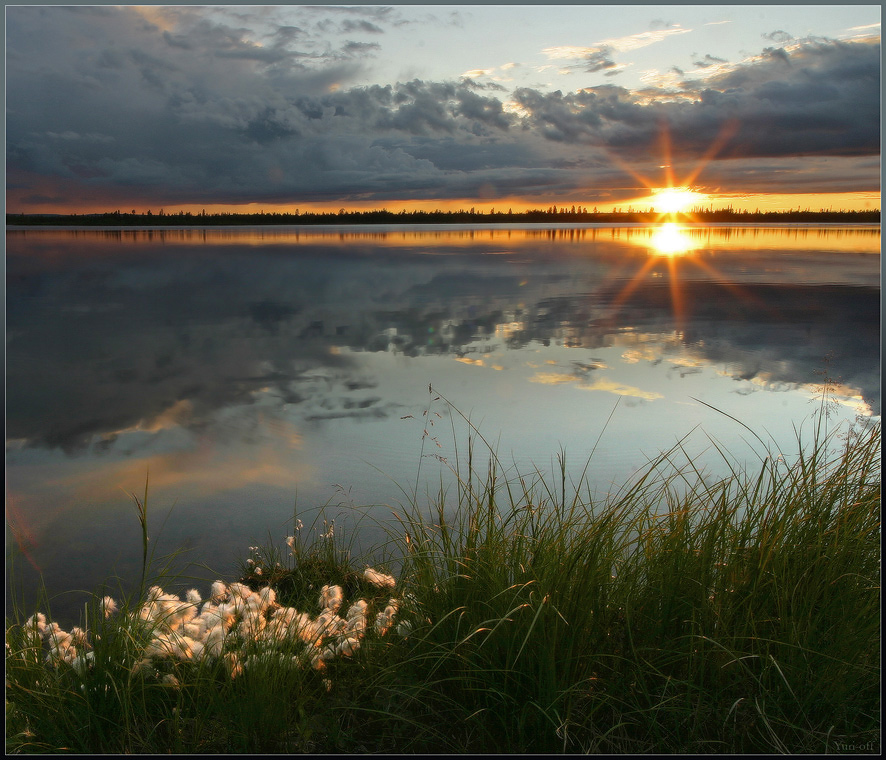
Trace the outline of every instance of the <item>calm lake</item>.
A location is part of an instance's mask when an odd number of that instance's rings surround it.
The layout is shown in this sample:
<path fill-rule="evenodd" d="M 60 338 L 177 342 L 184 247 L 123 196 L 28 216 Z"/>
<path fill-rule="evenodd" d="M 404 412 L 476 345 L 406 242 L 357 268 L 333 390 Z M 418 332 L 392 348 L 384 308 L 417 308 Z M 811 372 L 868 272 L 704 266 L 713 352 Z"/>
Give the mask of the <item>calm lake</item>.
<path fill-rule="evenodd" d="M 159 555 L 183 547 L 191 576 L 208 580 L 231 573 L 253 544 L 292 535 L 294 507 L 308 527 L 316 508 L 327 503 L 328 518 L 358 532 L 361 547 L 382 540 L 374 519 L 385 520 L 417 490 L 419 502 L 453 479 L 449 468 L 466 449 L 467 425 L 437 395 L 441 394 L 479 429 L 511 472 L 552 474 L 564 449 L 569 472 L 602 498 L 679 439 L 699 466 L 719 471 L 714 442 L 740 461 L 754 462 L 762 449 L 738 419 L 787 456 L 796 450 L 796 430 L 812 433 L 825 377 L 830 380 L 829 426 L 880 414 L 880 227 L 683 227 L 533 225 L 524 227 L 236 227 L 197 229 L 7 229 L 7 575 L 14 554 L 14 582 L 27 609 L 42 575 L 57 619 L 76 612 L 89 592 L 111 576 L 137 581 L 141 560 L 140 532 L 131 493 L 143 494 L 149 472 L 149 532 Z"/>

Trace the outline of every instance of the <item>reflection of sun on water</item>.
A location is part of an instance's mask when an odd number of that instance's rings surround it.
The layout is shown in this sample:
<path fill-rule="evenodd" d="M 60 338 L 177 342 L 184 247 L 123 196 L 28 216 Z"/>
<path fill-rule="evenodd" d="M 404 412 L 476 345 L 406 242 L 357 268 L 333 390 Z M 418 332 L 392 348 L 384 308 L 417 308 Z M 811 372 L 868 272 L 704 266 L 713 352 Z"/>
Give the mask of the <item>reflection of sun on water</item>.
<path fill-rule="evenodd" d="M 651 246 L 655 252 L 661 255 L 674 256 L 685 254 L 693 248 L 693 242 L 680 226 L 674 223 L 666 223 L 656 230 L 651 240 Z"/>

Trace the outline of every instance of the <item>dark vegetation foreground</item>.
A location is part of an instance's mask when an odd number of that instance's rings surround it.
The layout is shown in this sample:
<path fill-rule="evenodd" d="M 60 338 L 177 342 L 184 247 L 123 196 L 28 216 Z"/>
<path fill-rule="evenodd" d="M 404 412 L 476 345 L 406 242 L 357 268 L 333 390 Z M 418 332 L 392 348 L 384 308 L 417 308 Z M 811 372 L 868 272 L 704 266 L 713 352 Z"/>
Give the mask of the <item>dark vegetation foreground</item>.
<path fill-rule="evenodd" d="M 397 510 L 373 575 L 327 523 L 321 536 L 307 542 L 297 521 L 287 545 L 252 547 L 239 583 L 214 584 L 204 604 L 197 590 L 179 598 L 159 588 L 175 579 L 143 580 L 141 592 L 114 605 L 97 597 L 86 620 L 69 634 L 25 610 L 7 623 L 6 684 L 7 751 L 101 753 L 393 752 L 402 753 L 813 753 L 880 752 L 880 434 L 879 423 L 821 436 L 789 457 L 762 455 L 756 466 L 716 479 L 696 470 L 678 445 L 615 495 L 599 503 L 565 476 L 507 476 L 492 452 L 488 469 L 476 467 L 473 436 L 452 488 L 421 509 L 416 498 Z M 145 533 L 147 503 L 136 500 Z"/>

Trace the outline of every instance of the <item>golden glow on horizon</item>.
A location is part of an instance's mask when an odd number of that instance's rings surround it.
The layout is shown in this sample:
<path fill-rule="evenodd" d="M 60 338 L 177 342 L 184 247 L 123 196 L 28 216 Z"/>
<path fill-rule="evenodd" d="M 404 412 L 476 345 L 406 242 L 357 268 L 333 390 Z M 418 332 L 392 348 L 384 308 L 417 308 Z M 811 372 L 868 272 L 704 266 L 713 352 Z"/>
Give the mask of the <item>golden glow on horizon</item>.
<path fill-rule="evenodd" d="M 624 200 L 602 202 L 588 199 L 580 192 L 574 196 L 529 198 L 511 197 L 495 200 L 471 198 L 423 200 L 394 200 L 363 202 L 334 201 L 279 204 L 268 203 L 230 204 L 183 204 L 166 207 L 166 213 L 188 212 L 198 215 L 204 208 L 207 213 L 293 213 L 296 209 L 301 213 L 334 213 L 343 208 L 347 212 L 385 210 L 395 213 L 418 211 L 468 211 L 473 207 L 477 213 L 504 212 L 523 213 L 530 210 L 546 210 L 552 206 L 571 209 L 573 205 L 587 208 L 589 212 L 612 213 L 617 209 L 624 212 L 630 207 L 637 211 L 649 210 L 665 211 L 656 195 Z M 723 194 L 688 191 L 693 196 L 687 207 L 702 206 L 706 209 L 719 210 L 731 208 L 737 211 L 785 212 L 793 210 L 876 211 L 880 209 L 880 194 L 868 192 L 787 194 Z M 98 209 L 75 210 L 76 214 L 107 210 L 113 203 L 104 208 Z M 146 210 L 145 206 L 136 204 L 137 209 Z"/>
<path fill-rule="evenodd" d="M 701 206 L 703 202 L 709 199 L 708 195 L 696 191 L 688 187 L 668 187 L 655 189 L 649 207 L 659 212 L 670 214 L 687 211 L 696 206 Z"/>
<path fill-rule="evenodd" d="M 699 191 L 689 191 L 696 193 L 696 199 L 689 203 L 687 208 L 701 207 L 705 210 L 719 210 L 730 209 L 741 212 L 785 212 L 798 210 L 815 212 L 824 211 L 880 211 L 880 192 L 818 193 L 707 193 Z M 600 213 L 608 213 L 617 209 L 623 211 L 630 208 L 636 211 L 647 211 L 651 208 L 661 213 L 675 213 L 666 210 L 657 199 L 657 195 L 645 195 L 623 200 L 600 203 L 587 202 L 589 209 L 595 206 Z"/>
<path fill-rule="evenodd" d="M 111 212 L 118 209 L 123 213 L 146 213 L 149 209 L 156 215 L 162 208 L 165 214 L 176 215 L 179 211 L 193 215 L 223 213 L 245 214 L 264 213 L 336 213 L 343 208 L 346 212 L 384 210 L 396 213 L 418 211 L 468 211 L 473 207 L 478 214 L 511 211 L 518 214 L 531 210 L 546 210 L 552 206 L 571 209 L 573 205 L 602 213 L 627 210 L 646 211 L 650 209 L 665 212 L 656 194 L 615 201 L 588 200 L 586 194 L 578 193 L 568 198 L 556 197 L 523 198 L 515 197 L 493 200 L 470 198 L 423 200 L 393 200 L 362 202 L 336 201 L 327 202 L 179 204 L 146 203 L 142 200 L 122 202 L 119 197 L 105 202 L 87 201 L 82 204 L 48 203 L 37 206 L 17 201 L 9 192 L 6 207 L 8 214 L 83 214 Z M 721 194 L 690 191 L 696 194 L 689 207 L 702 206 L 706 210 L 732 209 L 738 211 L 784 212 L 793 210 L 826 211 L 880 211 L 880 194 L 871 192 L 787 194 Z"/>

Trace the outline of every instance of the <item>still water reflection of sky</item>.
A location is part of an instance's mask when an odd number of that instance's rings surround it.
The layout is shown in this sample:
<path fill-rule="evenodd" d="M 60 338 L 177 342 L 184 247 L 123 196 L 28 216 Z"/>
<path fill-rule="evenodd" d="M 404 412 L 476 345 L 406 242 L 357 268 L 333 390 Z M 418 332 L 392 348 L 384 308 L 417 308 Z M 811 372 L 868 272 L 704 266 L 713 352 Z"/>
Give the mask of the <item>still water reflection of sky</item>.
<path fill-rule="evenodd" d="M 252 228 L 141 230 L 7 230 L 7 466 L 8 546 L 25 550 L 18 577 L 29 584 L 40 570 L 51 592 L 92 587 L 111 575 L 136 576 L 139 558 L 138 528 L 127 492 L 140 492 L 148 472 L 156 527 L 171 508 L 157 551 L 187 547 L 189 560 L 211 565 L 200 577 L 228 571 L 249 544 L 291 533 L 292 512 L 330 503 L 330 515 L 365 515 L 360 531 L 366 544 L 381 539 L 373 525 L 414 490 L 436 490 L 465 444 L 465 423 L 427 392 L 429 383 L 475 423 L 513 471 L 549 473 L 561 447 L 577 478 L 593 449 L 587 482 L 600 496 L 619 485 L 653 456 L 690 433 L 687 446 L 699 463 L 717 470 L 710 437 L 741 459 L 754 457 L 748 431 L 709 407 L 720 409 L 790 452 L 795 427 L 810 425 L 825 370 L 833 380 L 837 419 L 879 415 L 879 227 L 688 228 L 588 227 Z M 56 601 L 62 610 L 75 596 Z"/>

